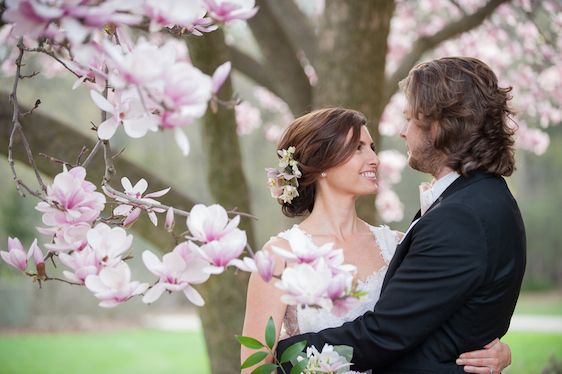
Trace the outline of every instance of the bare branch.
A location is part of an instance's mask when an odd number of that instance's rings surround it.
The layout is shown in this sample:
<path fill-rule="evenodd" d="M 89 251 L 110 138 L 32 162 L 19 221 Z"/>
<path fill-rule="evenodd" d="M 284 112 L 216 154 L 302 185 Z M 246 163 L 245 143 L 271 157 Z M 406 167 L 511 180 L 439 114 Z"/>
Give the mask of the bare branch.
<path fill-rule="evenodd" d="M 511 0 L 491 0 L 485 5 L 472 14 L 463 17 L 447 25 L 433 35 L 420 37 L 413 45 L 409 54 L 403 58 L 402 62 L 396 70 L 385 82 L 385 92 L 384 101 L 386 104 L 397 90 L 399 81 L 405 77 L 411 69 L 424 53 L 436 47 L 441 43 L 457 36 L 478 26 L 492 14 L 501 4 L 509 2 Z"/>
<path fill-rule="evenodd" d="M 231 56 L 232 64 L 234 68 L 251 79 L 256 83 L 266 88 L 281 98 L 281 94 L 272 80 L 270 79 L 271 73 L 264 64 L 261 63 L 250 56 L 242 52 L 238 49 L 228 45 L 228 50 Z"/>
<path fill-rule="evenodd" d="M 43 53 L 51 57 L 57 61 L 59 63 L 66 69 L 74 75 L 79 78 L 81 78 L 81 76 L 73 70 L 62 60 L 57 56 L 56 56 L 54 52 L 49 51 L 41 47 L 37 47 L 39 48 L 26 48 L 25 51 L 28 52 L 34 52 Z M 86 77 L 85 81 L 91 81 L 91 79 L 87 78 Z"/>
<path fill-rule="evenodd" d="M 466 11 L 460 4 L 457 0 L 450 0 L 450 2 L 465 16 L 469 14 Z"/>
<path fill-rule="evenodd" d="M 108 196 L 117 199 L 122 202 L 129 202 L 133 206 L 142 208 L 147 210 L 160 209 L 167 211 L 168 209 L 172 208 L 175 214 L 181 216 L 188 217 L 190 214 L 190 212 L 167 205 L 159 203 L 153 203 L 149 202 L 144 199 L 138 199 L 119 191 L 112 187 L 109 183 L 105 183 L 104 187 L 107 192 Z M 251 214 L 237 211 L 236 208 L 227 212 L 228 214 L 233 215 L 238 215 L 258 220 L 257 217 Z"/>
<path fill-rule="evenodd" d="M 274 81 L 280 96 L 287 103 L 294 114 L 299 114 L 307 112 L 310 108 L 312 104 L 312 88 L 297 56 L 297 51 L 293 46 L 289 38 L 281 26 L 279 21 L 274 15 L 271 8 L 271 1 L 259 0 L 256 4 L 261 8 L 255 17 L 249 19 L 248 24 L 257 42 L 264 57 L 266 63 L 270 68 L 270 76 L 273 83 Z"/>
<path fill-rule="evenodd" d="M 95 146 L 81 165 L 81 167 L 82 165 L 85 169 L 92 160 L 95 155 L 99 150 L 102 146 L 102 141 L 98 139 Z"/>
<path fill-rule="evenodd" d="M 318 41 L 313 26 L 308 18 L 299 8 L 293 0 L 285 0 L 283 1 L 273 0 L 268 1 L 272 13 L 279 22 L 280 25 L 287 36 L 293 47 L 297 51 L 302 50 L 307 58 L 314 67 L 318 53 Z"/>
<path fill-rule="evenodd" d="M 21 116 L 17 93 L 19 80 L 22 79 L 21 70 L 23 57 L 25 48 L 23 42 L 23 38 L 20 38 L 17 45 L 19 52 L 18 58 L 16 60 L 16 71 L 12 91 L 10 95 L 10 100 L 12 104 L 13 108 L 12 122 L 13 126 L 9 141 L 8 156 L 8 160 L 13 174 L 13 178 L 16 183 L 16 187 L 19 193 L 24 196 L 20 188 L 19 187 L 24 185 L 18 177 L 15 168 L 13 156 L 13 148 L 15 135 L 16 131 L 20 134 L 22 142 L 26 151 L 29 162 L 34 171 L 37 180 L 42 190 L 46 195 L 47 189 L 38 170 L 33 157 L 29 144 L 21 126 L 20 119 Z M 30 112 L 34 110 L 31 108 Z M 29 191 L 31 189 L 25 188 Z M 36 107 L 38 104 L 36 101 Z"/>

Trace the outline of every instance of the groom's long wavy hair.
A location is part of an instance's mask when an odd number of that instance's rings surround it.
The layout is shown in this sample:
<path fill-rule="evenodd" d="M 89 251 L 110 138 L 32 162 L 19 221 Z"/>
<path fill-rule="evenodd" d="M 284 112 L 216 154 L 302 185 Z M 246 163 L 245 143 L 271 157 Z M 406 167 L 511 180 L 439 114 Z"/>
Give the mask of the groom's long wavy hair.
<path fill-rule="evenodd" d="M 363 114 L 353 110 L 341 108 L 326 108 L 311 112 L 294 120 L 287 128 L 283 134 L 277 146 L 278 150 L 287 149 L 291 146 L 295 147 L 294 159 L 298 161 L 302 176 L 298 179 L 299 185 L 298 190 L 299 196 L 293 199 L 291 203 L 282 203 L 282 212 L 289 217 L 305 215 L 313 210 L 316 192 L 315 183 L 322 172 L 344 162 L 353 155 L 360 142 L 361 127 L 367 124 L 367 120 Z M 351 129 L 351 138 L 347 138 Z"/>
<path fill-rule="evenodd" d="M 483 170 L 497 175 L 510 176 L 515 169 L 513 134 L 517 127 L 512 118 L 513 113 L 508 104 L 512 87 L 499 88 L 497 76 L 486 64 L 476 58 L 462 57 L 447 57 L 420 64 L 413 68 L 407 77 L 400 84 L 406 95 L 410 113 L 418 119 L 421 128 L 429 132 L 433 124 L 437 124 L 435 130 L 434 147 L 446 156 L 447 166 L 464 175 L 476 170 Z"/>

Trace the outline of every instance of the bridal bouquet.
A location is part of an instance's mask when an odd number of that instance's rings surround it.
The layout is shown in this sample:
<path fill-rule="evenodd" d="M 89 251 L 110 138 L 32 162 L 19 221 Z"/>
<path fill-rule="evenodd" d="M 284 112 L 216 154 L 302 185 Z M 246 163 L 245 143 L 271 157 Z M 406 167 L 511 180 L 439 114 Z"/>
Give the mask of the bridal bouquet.
<path fill-rule="evenodd" d="M 320 353 L 314 346 L 306 348 L 306 353 L 302 351 L 306 346 L 306 340 L 295 343 L 286 349 L 278 359 L 275 354 L 274 349 L 276 332 L 274 323 L 272 318 L 270 317 L 267 323 L 265 333 L 265 343 L 254 338 L 246 336 L 236 336 L 239 343 L 247 347 L 258 351 L 249 356 L 242 364 L 240 368 L 243 369 L 251 367 L 263 361 L 269 356 L 273 356 L 273 363 L 266 363 L 259 366 L 251 373 L 262 374 L 276 372 L 279 368 L 283 374 L 318 374 L 322 373 L 331 374 L 361 374 L 358 372 L 349 370 L 353 353 L 353 348 L 345 345 L 333 346 L 325 344 Z M 286 373 L 281 364 L 290 362 L 293 366 L 290 373 Z"/>
<path fill-rule="evenodd" d="M 349 370 L 349 367 L 353 364 L 350 362 L 353 352 L 353 348 L 344 345 L 336 346 L 325 344 L 320 353 L 314 346 L 306 348 L 306 358 L 302 356 L 297 357 L 297 361 L 301 361 L 307 359 L 307 363 L 302 373 L 307 374 L 317 374 L 321 373 L 334 374 L 354 374 L 359 372 Z"/>

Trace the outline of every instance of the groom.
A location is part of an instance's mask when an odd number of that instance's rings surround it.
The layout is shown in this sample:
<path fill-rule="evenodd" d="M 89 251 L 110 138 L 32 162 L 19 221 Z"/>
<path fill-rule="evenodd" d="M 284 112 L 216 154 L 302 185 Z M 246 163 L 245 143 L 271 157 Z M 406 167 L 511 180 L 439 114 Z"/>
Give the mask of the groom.
<path fill-rule="evenodd" d="M 379 301 L 373 310 L 339 327 L 295 336 L 280 342 L 277 351 L 278 356 L 291 344 L 306 339 L 308 345 L 321 349 L 325 344 L 353 346 L 353 370 L 373 369 L 375 373 L 463 373 L 463 367 L 454 363 L 460 353 L 477 349 L 507 332 L 519 293 L 526 262 L 526 242 L 523 222 L 517 205 L 502 176 L 510 176 L 514 170 L 513 130 L 508 124 L 511 113 L 508 104 L 510 88 L 499 88 L 496 76 L 487 65 L 477 59 L 450 57 L 436 60 L 416 66 L 401 84 L 407 98 L 406 123 L 400 134 L 409 150 L 409 165 L 416 170 L 433 175 L 435 182 L 425 190 L 420 187 L 422 206 L 399 245 L 387 271 Z"/>

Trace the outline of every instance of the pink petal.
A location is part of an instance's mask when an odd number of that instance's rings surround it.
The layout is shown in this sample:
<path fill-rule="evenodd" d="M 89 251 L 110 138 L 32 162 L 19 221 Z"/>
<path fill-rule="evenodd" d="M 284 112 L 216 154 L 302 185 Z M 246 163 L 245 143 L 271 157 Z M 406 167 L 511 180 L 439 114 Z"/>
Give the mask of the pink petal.
<path fill-rule="evenodd" d="M 159 197 L 164 195 L 170 191 L 171 187 L 168 187 L 168 188 L 154 192 L 147 194 L 143 197 Z"/>
<path fill-rule="evenodd" d="M 111 139 L 117 130 L 119 124 L 118 120 L 114 117 L 112 117 L 101 123 L 98 127 L 97 133 L 99 138 L 103 140 L 107 140 Z"/>
<path fill-rule="evenodd" d="M 112 104 L 103 96 L 95 90 L 91 90 L 90 92 L 90 96 L 91 98 L 98 107 L 104 111 L 112 114 L 114 109 Z"/>
<path fill-rule="evenodd" d="M 200 307 L 204 305 L 205 304 L 204 300 L 197 290 L 194 288 L 188 285 L 183 291 L 188 300 L 195 305 Z"/>
<path fill-rule="evenodd" d="M 162 283 L 158 283 L 155 285 L 150 289 L 146 292 L 142 300 L 144 303 L 148 304 L 152 303 L 158 299 L 166 289 L 164 285 Z"/>
<path fill-rule="evenodd" d="M 231 70 L 231 64 L 230 62 L 226 62 L 218 67 L 215 71 L 212 77 L 212 91 L 215 95 L 217 93 L 226 80 Z"/>

